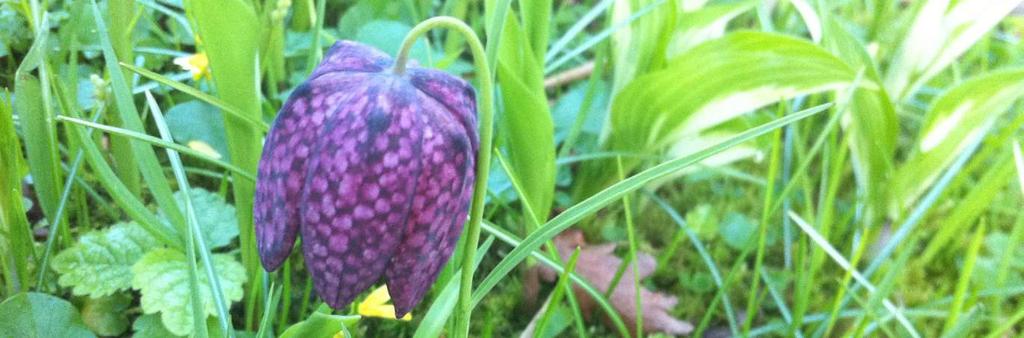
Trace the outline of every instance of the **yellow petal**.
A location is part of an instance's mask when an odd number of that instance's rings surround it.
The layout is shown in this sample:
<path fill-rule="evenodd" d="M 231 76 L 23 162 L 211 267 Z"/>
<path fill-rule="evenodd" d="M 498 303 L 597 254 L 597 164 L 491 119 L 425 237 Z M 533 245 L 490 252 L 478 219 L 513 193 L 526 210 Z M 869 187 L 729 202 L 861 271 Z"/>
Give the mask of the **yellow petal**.
<path fill-rule="evenodd" d="M 395 319 L 395 309 L 393 305 L 389 305 L 386 303 L 390 300 L 390 296 L 385 285 L 383 285 L 372 291 L 358 306 L 358 313 L 363 316 L 370 317 L 374 317 L 390 319 Z M 411 314 L 407 314 L 399 320 L 408 321 L 412 319 Z"/>
<path fill-rule="evenodd" d="M 191 141 L 187 142 L 187 146 L 192 149 L 202 153 L 211 157 L 215 159 L 221 159 L 222 155 L 214 149 L 208 144 L 202 141 L 196 140 Z"/>
<path fill-rule="evenodd" d="M 194 80 L 197 80 L 203 77 L 210 77 L 209 68 L 209 63 L 208 58 L 204 51 L 192 55 L 175 58 L 173 62 L 181 68 L 190 72 L 193 76 Z"/>

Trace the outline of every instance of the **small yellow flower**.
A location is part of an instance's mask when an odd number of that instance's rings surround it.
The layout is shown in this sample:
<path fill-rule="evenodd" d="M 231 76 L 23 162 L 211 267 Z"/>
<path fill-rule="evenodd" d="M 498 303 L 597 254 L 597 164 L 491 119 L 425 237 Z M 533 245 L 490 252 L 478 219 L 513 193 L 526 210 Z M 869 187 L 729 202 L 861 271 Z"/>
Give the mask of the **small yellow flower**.
<path fill-rule="evenodd" d="M 209 66 L 209 62 L 205 52 L 201 52 L 194 54 L 175 58 L 173 63 L 188 71 L 193 75 L 193 80 L 198 80 L 203 77 L 210 78 Z"/>
<path fill-rule="evenodd" d="M 382 285 L 370 293 L 358 306 L 358 314 L 367 317 L 375 317 L 391 319 L 395 319 L 395 309 L 393 305 L 388 305 L 387 302 L 391 300 L 386 285 Z M 408 321 L 412 319 L 411 314 L 407 314 L 399 320 Z"/>

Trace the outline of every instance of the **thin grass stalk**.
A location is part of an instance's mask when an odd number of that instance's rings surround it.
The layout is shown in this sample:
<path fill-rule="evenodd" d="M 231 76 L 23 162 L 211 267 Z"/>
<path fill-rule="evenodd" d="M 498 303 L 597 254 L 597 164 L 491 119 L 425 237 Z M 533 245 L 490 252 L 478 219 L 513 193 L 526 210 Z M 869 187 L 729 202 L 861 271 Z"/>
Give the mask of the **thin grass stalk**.
<path fill-rule="evenodd" d="M 627 236 L 629 244 L 628 253 L 632 266 L 633 264 L 632 277 L 634 282 L 635 302 L 636 309 L 635 318 L 635 326 L 636 337 L 642 337 L 643 333 L 643 313 L 642 286 L 640 278 L 639 265 L 637 253 L 637 245 L 636 233 L 631 210 L 631 203 L 630 194 L 627 193 L 622 196 L 622 202 L 624 210 L 624 215 L 627 227 Z M 624 175 L 621 157 L 616 157 L 619 179 L 622 180 Z"/>
<path fill-rule="evenodd" d="M 21 177 L 16 174 L 18 165 L 23 160 L 21 146 L 16 133 L 13 117 L 10 93 L 5 91 L 4 102 L 0 102 L 0 143 L 5 144 L 0 149 L 0 171 L 4 172 L 0 177 L 0 225 L 0 229 L 6 230 L 0 237 L 0 248 L 4 248 L 0 262 L 3 269 L 4 288 L 6 291 L 5 298 L 27 289 L 30 282 L 29 264 L 33 257 L 33 240 L 28 219 L 24 209 Z"/>
<path fill-rule="evenodd" d="M 134 26 L 131 21 L 134 15 L 134 0 L 111 0 L 106 3 L 110 24 L 110 41 L 117 58 L 120 62 L 131 62 L 133 53 L 131 37 Z M 130 140 L 122 136 L 111 136 L 110 141 L 110 152 L 113 158 L 115 172 L 133 194 L 140 197 L 142 192 L 141 177 L 137 162 L 131 148 Z M 116 126 L 124 125 L 118 114 L 108 114 L 106 123 Z M 128 84 L 132 82 L 128 74 L 122 74 L 123 78 Z M 116 109 L 116 102 L 106 102 L 112 109 Z M 112 72 L 109 76 L 115 76 Z"/>
<path fill-rule="evenodd" d="M 753 277 L 747 300 L 747 315 L 743 325 L 743 335 L 748 335 L 755 316 L 756 310 L 759 304 L 758 296 L 760 279 L 758 276 L 763 268 L 763 263 L 766 252 L 768 223 L 771 219 L 772 212 L 769 208 L 776 201 L 775 191 L 777 182 L 776 180 L 781 169 L 782 137 L 782 129 L 778 129 L 773 132 L 770 157 L 768 168 L 768 183 L 765 188 L 763 199 L 762 217 L 759 223 L 757 246 L 755 257 L 753 272 Z M 785 105 L 780 105 L 778 113 L 780 115 L 784 114 Z"/>
<path fill-rule="evenodd" d="M 974 139 L 969 141 L 963 151 L 935 182 L 930 189 L 901 224 L 896 232 L 879 251 L 871 263 L 864 271 L 864 276 L 868 278 L 892 255 L 898 245 L 902 243 L 916 226 L 924 217 L 956 175 L 961 172 L 964 166 L 979 147 L 988 130 L 978 134 Z M 851 287 L 851 295 L 861 287 L 856 284 Z M 849 295 L 842 303 L 839 312 L 850 300 Z"/>
<path fill-rule="evenodd" d="M 186 245 L 190 263 L 190 278 L 196 278 L 197 270 L 195 256 L 197 249 L 210 286 L 221 329 L 229 337 L 234 337 L 234 332 L 230 322 L 230 315 L 220 283 L 218 275 L 213 269 L 212 254 L 207 246 L 198 222 L 191 200 L 191 189 L 182 165 L 180 157 L 177 152 L 171 149 L 166 149 L 168 157 L 184 201 L 188 227 L 187 235 L 188 239 Z M 173 142 L 171 136 L 160 109 L 152 95 L 147 90 L 146 97 L 158 130 L 164 141 Z M 205 310 L 201 307 L 203 316 L 205 320 Z M 196 327 L 204 324 L 196 322 Z"/>
<path fill-rule="evenodd" d="M 543 314 L 540 320 L 533 331 L 533 336 L 538 337 L 543 336 L 544 330 L 553 314 L 560 304 L 562 298 L 567 292 L 572 293 L 569 283 L 569 277 L 573 272 L 580 254 L 580 248 L 578 245 L 573 252 L 562 274 L 560 275 L 555 287 L 545 306 L 546 310 Z M 578 335 L 582 336 L 581 332 L 577 331 Z"/>
<path fill-rule="evenodd" d="M 64 187 L 57 207 L 56 218 L 58 222 L 62 219 L 67 206 L 71 191 L 83 159 L 84 154 L 83 150 L 79 149 L 76 154 L 69 168 Z M 60 223 L 49 226 L 50 231 L 47 235 L 44 252 L 38 265 L 39 267 L 49 267 L 49 257 L 53 251 L 57 237 L 59 236 Z M 49 269 L 43 268 L 39 270 L 36 286 L 36 290 L 41 290 L 44 284 L 45 276 Z M 100 106 L 94 114 L 91 120 L 94 122 L 103 116 L 105 106 Z M 86 133 L 87 137 L 91 136 L 92 129 Z"/>
<path fill-rule="evenodd" d="M 205 153 L 195 150 L 183 145 L 158 138 L 145 134 L 121 128 L 99 124 L 78 118 L 65 116 L 58 116 L 55 120 L 78 125 L 92 129 L 98 129 L 116 135 L 129 137 L 134 140 L 143 142 L 163 148 L 173 150 L 179 153 L 188 155 L 223 168 L 234 174 L 251 182 L 256 181 L 253 173 L 221 160 L 211 157 Z"/>
<path fill-rule="evenodd" d="M 109 34 L 96 1 L 91 0 L 91 5 L 101 45 L 104 62 L 110 75 L 111 90 L 116 103 L 116 109 L 124 125 L 125 129 L 140 133 L 144 133 L 144 126 L 141 118 L 134 104 L 126 78 L 119 68 L 117 59 L 109 38 Z M 169 184 L 162 171 L 161 167 L 153 149 L 149 146 L 136 141 L 130 142 L 133 155 L 144 180 L 160 208 L 172 224 L 180 228 L 185 228 L 185 219 L 174 198 Z"/>
<path fill-rule="evenodd" d="M 953 302 L 950 307 L 950 314 L 947 318 L 942 331 L 944 336 L 952 336 L 956 330 L 957 325 L 963 308 L 967 301 L 969 288 L 979 253 L 985 239 L 987 224 L 983 219 L 980 223 L 970 244 L 961 270 L 960 277 L 955 289 L 954 298 Z M 1010 246 L 1011 251 L 1016 247 Z"/>
<path fill-rule="evenodd" d="M 188 274 L 193 325 L 193 334 L 197 337 L 204 338 L 209 336 L 206 320 L 206 314 L 199 283 L 199 268 L 196 259 L 196 236 L 198 232 L 198 221 L 195 214 L 190 194 L 190 188 L 182 166 L 180 158 L 173 150 L 167 149 L 166 151 L 176 178 L 180 191 L 182 192 L 187 225 L 185 243 L 186 255 L 189 267 Z M 169 141 L 170 135 L 159 109 L 156 105 L 152 96 L 147 91 L 146 98 L 153 111 L 153 115 L 162 138 Z M 222 329 L 228 334 L 227 328 L 222 318 Z M 213 288 L 216 276 L 209 279 Z M 212 289 L 211 294 L 217 295 L 217 290 Z M 225 318 L 226 314 L 220 317 Z"/>
<path fill-rule="evenodd" d="M 810 239 L 829 255 L 841 268 L 851 273 L 856 281 L 872 294 L 879 293 L 877 288 L 866 279 L 861 273 L 857 272 L 848 260 L 847 260 L 825 239 L 810 225 L 796 214 L 791 212 L 789 215 L 795 222 L 810 238 Z M 882 298 L 882 304 L 889 312 L 893 314 L 900 323 L 912 337 L 920 337 L 920 335 L 911 323 L 893 303 L 886 299 Z"/>

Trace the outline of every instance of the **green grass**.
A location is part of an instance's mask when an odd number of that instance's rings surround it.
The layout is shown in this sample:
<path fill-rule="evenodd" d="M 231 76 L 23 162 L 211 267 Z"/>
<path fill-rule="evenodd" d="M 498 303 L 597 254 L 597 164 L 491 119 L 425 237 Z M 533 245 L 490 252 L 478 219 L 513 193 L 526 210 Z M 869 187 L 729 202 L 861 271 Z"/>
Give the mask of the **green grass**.
<path fill-rule="evenodd" d="M 1024 120 L 1024 21 L 1018 1 L 720 1 L 608 0 L 556 1 L 188 0 L 184 1 L 14 0 L 0 3 L 0 266 L 0 313 L 34 320 L 2 321 L 0 332 L 152 337 L 187 328 L 193 336 L 333 337 L 438 336 L 502 337 L 519 335 L 607 337 L 635 335 L 661 320 L 644 297 L 622 300 L 588 280 L 584 246 L 562 262 L 553 242 L 565 229 L 581 229 L 589 245 L 615 243 L 623 265 L 606 267 L 613 285 L 631 279 L 637 287 L 680 299 L 664 314 L 693 324 L 695 335 L 830 337 L 884 336 L 913 337 L 1017 336 L 1024 333 L 1024 162 L 1020 150 Z M 305 79 L 336 39 L 354 40 L 393 52 L 417 23 L 444 14 L 466 22 L 466 30 L 429 29 L 409 53 L 420 65 L 442 69 L 473 82 L 481 99 L 494 80 L 493 149 L 482 141 L 488 181 L 474 208 L 483 242 L 475 251 L 476 238 L 464 239 L 411 321 L 358 317 L 361 298 L 347 308 L 329 310 L 315 295 L 301 254 L 293 254 L 278 272 L 264 272 L 256 252 L 252 212 L 256 167 L 266 132 L 290 92 Z M 98 289 L 53 267 L 70 259 L 62 253 L 110 244 L 93 242 L 116 224 L 140 231 L 156 245 L 183 254 L 182 269 L 166 273 L 188 284 L 179 300 L 145 294 L 146 287 L 125 284 L 102 296 L 84 291 Z M 90 269 L 131 269 L 139 256 L 88 254 L 75 261 Z M 235 207 L 232 217 L 216 217 L 206 201 L 177 191 L 207 190 Z M 194 78 L 174 63 L 175 56 L 207 55 L 209 72 Z M 647 254 L 659 263 L 649 278 L 625 271 Z M 531 276 L 540 268 L 554 270 L 555 281 L 536 283 Z M 484 43 L 472 46 L 470 30 Z"/>

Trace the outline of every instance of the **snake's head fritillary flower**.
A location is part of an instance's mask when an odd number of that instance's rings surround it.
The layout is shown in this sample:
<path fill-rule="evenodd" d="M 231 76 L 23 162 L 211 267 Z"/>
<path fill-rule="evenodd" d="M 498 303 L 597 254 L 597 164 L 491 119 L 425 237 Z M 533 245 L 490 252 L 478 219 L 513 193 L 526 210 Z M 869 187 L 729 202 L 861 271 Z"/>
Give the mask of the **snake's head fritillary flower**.
<path fill-rule="evenodd" d="M 301 230 L 303 256 L 318 294 L 332 308 L 341 308 L 383 278 L 394 301 L 396 317 L 401 318 L 419 303 L 452 253 L 467 216 L 474 180 L 475 156 L 477 149 L 475 93 L 465 81 L 436 70 L 410 67 L 402 74 L 392 72 L 393 60 L 379 50 L 355 42 L 339 41 L 330 50 L 308 79 L 294 90 L 279 113 L 267 137 L 258 170 L 254 211 L 258 249 L 264 267 L 270 271 L 277 269 L 290 253 L 297 235 Z"/>

